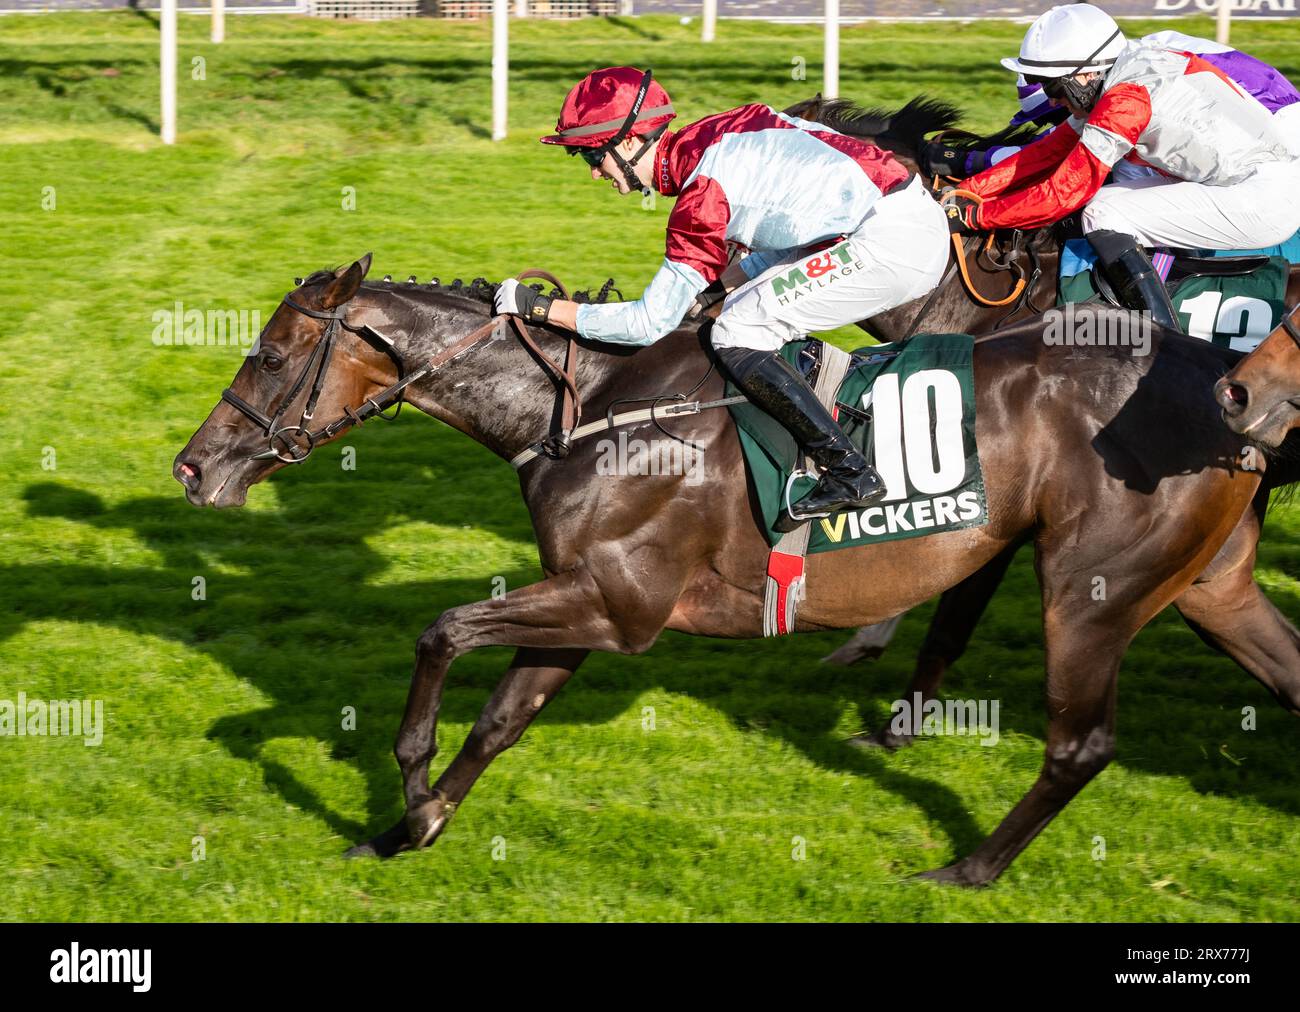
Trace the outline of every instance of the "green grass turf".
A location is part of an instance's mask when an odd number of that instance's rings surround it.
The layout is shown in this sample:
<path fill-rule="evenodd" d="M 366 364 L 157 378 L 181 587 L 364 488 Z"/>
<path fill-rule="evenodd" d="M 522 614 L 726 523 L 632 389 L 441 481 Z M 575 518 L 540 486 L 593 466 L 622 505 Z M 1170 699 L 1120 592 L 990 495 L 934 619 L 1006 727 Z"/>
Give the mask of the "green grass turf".
<path fill-rule="evenodd" d="M 1170 613 L 1143 633 L 1128 656 L 1121 684 L 1118 760 L 1074 801 L 992 889 L 970 893 L 906 879 L 970 851 L 1028 788 L 1040 763 L 1044 728 L 1039 607 L 1029 560 L 1020 560 L 947 686 L 949 695 L 1000 698 L 1004 738 L 994 749 L 962 737 L 931 739 L 900 755 L 859 754 L 843 739 L 882 718 L 902 687 L 931 609 L 910 616 L 885 659 L 852 672 L 818 665 L 839 634 L 734 644 L 669 634 L 645 657 L 594 656 L 519 744 L 488 771 L 434 849 L 386 863 L 342 861 L 341 851 L 400 815 L 399 779 L 389 750 L 404 701 L 416 635 L 442 610 L 539 577 L 529 524 L 509 468 L 469 441 L 417 415 L 349 435 L 359 467 L 342 471 L 336 448 L 254 490 L 245 510 L 203 513 L 186 505 L 168 467 L 239 364 L 233 349 L 154 347 L 152 313 L 173 306 L 270 310 L 296 274 L 375 250 L 375 273 L 495 277 L 542 265 L 585 287 L 613 274 L 635 296 L 659 259 L 667 200 L 648 211 L 585 179 L 582 165 L 536 145 L 570 84 L 596 64 L 651 64 L 687 119 L 752 99 L 784 104 L 818 89 L 821 42 L 817 28 L 723 22 L 715 46 L 668 18 L 512 25 L 511 139 L 487 141 L 489 27 L 421 21 L 362 26 L 288 17 L 230 17 L 225 45 L 208 45 L 204 18 L 181 16 L 181 64 L 206 59 L 206 80 L 181 76 L 179 145 L 157 143 L 157 32 L 152 16 L 123 13 L 0 18 L 0 198 L 4 227 L 0 301 L 0 697 L 104 699 L 108 733 L 98 749 L 67 739 L 0 738 L 0 916 L 18 919 L 1155 919 L 1159 920 L 1300 918 L 1299 725 L 1229 661 L 1213 655 Z M 843 34 L 843 94 L 888 105 L 925 90 L 960 102 L 975 128 L 998 126 L 1012 110 L 1011 81 L 994 59 L 1017 48 L 1017 25 L 848 27 Z M 444 759 L 460 744 L 510 653 L 477 651 L 452 667 L 441 722 Z M 1258 576 L 1285 612 L 1300 618 L 1300 508 L 1272 516 Z M 1300 79 L 1300 25 L 1241 23 L 1233 39 Z M 1244 706 L 1258 709 L 1258 729 L 1240 729 Z M 341 210 L 342 187 L 356 187 L 356 211 Z M 207 579 L 207 601 L 191 600 L 193 577 Z M 356 731 L 341 729 L 343 707 L 356 708 Z"/>

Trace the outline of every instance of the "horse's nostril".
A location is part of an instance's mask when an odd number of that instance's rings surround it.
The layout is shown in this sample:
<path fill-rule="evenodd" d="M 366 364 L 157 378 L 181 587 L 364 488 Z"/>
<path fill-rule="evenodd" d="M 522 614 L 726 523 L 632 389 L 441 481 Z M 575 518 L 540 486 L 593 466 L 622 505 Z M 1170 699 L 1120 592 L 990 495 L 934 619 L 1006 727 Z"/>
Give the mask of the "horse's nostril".
<path fill-rule="evenodd" d="M 176 464 L 174 471 L 174 477 L 189 489 L 197 488 L 201 480 L 201 472 L 197 466 L 183 461 Z"/>
<path fill-rule="evenodd" d="M 1231 417 L 1236 417 L 1244 411 L 1249 402 L 1249 392 L 1243 385 L 1223 380 L 1216 385 L 1217 400 L 1225 412 Z"/>

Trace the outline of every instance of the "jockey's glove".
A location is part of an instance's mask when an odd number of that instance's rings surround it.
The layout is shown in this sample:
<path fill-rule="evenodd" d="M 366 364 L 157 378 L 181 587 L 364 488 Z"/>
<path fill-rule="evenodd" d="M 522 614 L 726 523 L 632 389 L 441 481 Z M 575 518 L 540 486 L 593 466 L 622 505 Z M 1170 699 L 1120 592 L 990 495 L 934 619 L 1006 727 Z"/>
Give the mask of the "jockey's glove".
<path fill-rule="evenodd" d="M 923 174 L 930 176 L 941 176 L 955 178 L 963 178 L 972 173 L 966 172 L 967 150 L 934 142 L 928 142 L 921 146 L 919 161 Z"/>
<path fill-rule="evenodd" d="M 530 323 L 541 324 L 547 322 L 553 299 L 512 278 L 504 281 L 498 286 L 494 299 L 494 309 L 497 314 L 507 314 L 520 316 Z"/>

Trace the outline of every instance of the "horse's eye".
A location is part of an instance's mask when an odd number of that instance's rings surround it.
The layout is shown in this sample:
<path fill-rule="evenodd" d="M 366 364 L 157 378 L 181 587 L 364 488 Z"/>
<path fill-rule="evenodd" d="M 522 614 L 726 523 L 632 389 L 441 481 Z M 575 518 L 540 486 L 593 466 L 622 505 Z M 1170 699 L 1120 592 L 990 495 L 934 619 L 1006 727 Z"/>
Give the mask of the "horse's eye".
<path fill-rule="evenodd" d="M 275 355 L 268 354 L 264 355 L 262 364 L 264 369 L 271 372 L 279 371 L 283 364 L 283 359 Z"/>

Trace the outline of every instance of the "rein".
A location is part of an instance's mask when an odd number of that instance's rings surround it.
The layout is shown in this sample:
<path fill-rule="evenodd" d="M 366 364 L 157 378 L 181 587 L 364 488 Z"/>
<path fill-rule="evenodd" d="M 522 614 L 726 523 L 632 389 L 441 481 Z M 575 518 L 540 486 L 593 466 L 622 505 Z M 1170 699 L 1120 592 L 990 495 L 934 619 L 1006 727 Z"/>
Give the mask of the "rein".
<path fill-rule="evenodd" d="M 1019 298 L 1028 283 L 1022 273 L 1010 294 L 1001 300 L 993 300 L 985 297 L 978 292 L 970 275 L 966 249 L 958 233 L 953 233 L 951 237 L 954 249 L 954 254 L 967 290 L 976 301 L 985 306 L 994 308 L 1008 305 Z M 981 204 L 983 199 L 968 190 L 952 189 L 941 198 L 941 204 L 953 197 L 961 196 Z M 993 244 L 993 233 L 989 232 L 984 246 L 981 252 L 987 256 Z M 998 266 L 997 262 L 990 257 L 991 262 Z"/>
<path fill-rule="evenodd" d="M 951 236 L 954 251 L 952 262 L 938 285 L 934 288 L 912 321 L 901 340 L 905 341 L 912 337 L 956 272 L 960 272 L 966 291 L 977 303 L 993 308 L 1009 305 L 1018 301 L 1026 290 L 1028 282 L 1022 269 L 1013 259 L 1015 252 L 1014 247 L 1006 262 L 1000 262 L 991 255 L 995 235 L 989 232 L 983 249 L 978 249 L 978 237 L 974 237 L 974 243 L 968 247 L 957 232 Z M 985 255 L 995 270 L 1016 272 L 1018 279 L 1011 293 L 1000 301 L 985 298 L 976 288 L 969 269 L 969 257 Z M 935 175 L 930 189 L 942 205 L 950 196 L 960 195 L 982 203 L 979 196 L 968 191 L 953 189 L 939 197 L 940 177 Z M 936 141 L 951 130 L 935 136 Z M 1039 272 L 1035 262 L 1035 276 Z"/>
<path fill-rule="evenodd" d="M 373 416 L 391 420 L 398 416 L 406 388 L 431 374 L 487 338 L 503 336 L 503 327 L 511 323 L 523 344 L 561 386 L 561 429 L 534 444 L 523 452 L 559 458 L 566 456 L 581 418 L 581 399 L 576 383 L 578 348 L 575 337 L 569 340 L 564 367 L 544 352 L 519 317 L 498 315 L 434 356 L 422 367 L 409 375 L 391 340 L 368 325 L 354 326 L 344 319 L 351 300 L 329 311 L 319 311 L 305 307 L 286 296 L 281 302 L 307 317 L 328 321 L 325 330 L 278 409 L 269 416 L 226 387 L 220 397 L 264 431 L 268 439 L 268 448 L 247 458 L 251 460 L 276 459 L 288 465 L 306 461 L 318 441 L 331 438 L 353 425 L 360 425 Z M 397 369 L 398 381 L 367 400 L 357 410 L 345 405 L 343 416 L 313 431 L 310 426 L 328 371 L 339 326 L 354 334 L 388 356 Z M 314 366 L 315 373 L 306 405 L 296 424 L 279 425 L 281 417 L 306 384 Z M 519 279 L 537 277 L 552 282 L 567 299 L 569 293 L 559 281 L 544 271 L 532 270 L 521 273 Z M 305 449 L 293 438 L 294 432 L 306 441 Z M 382 411 L 395 404 L 395 411 L 389 416 Z M 281 440 L 287 454 L 280 449 L 276 440 Z"/>

